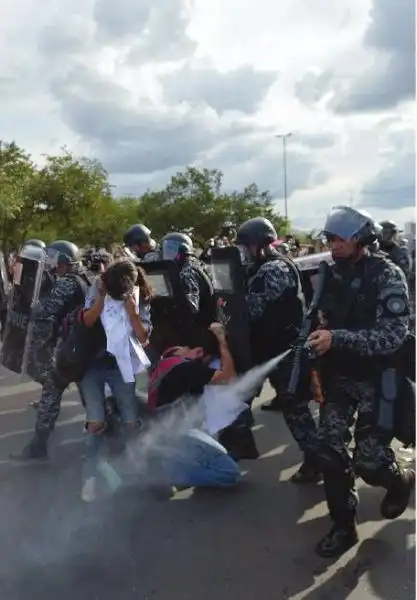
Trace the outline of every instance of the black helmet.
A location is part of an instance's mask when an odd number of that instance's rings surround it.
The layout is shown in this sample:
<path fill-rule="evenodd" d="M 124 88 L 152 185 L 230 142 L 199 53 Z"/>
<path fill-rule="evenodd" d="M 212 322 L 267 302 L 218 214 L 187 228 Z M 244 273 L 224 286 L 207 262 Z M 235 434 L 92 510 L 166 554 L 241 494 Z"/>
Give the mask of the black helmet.
<path fill-rule="evenodd" d="M 265 218 L 261 217 L 257 217 L 250 219 L 243 223 L 238 230 L 236 240 L 236 244 L 245 246 L 252 245 L 256 245 L 261 248 L 269 245 L 278 239 L 277 233 L 271 222 Z"/>
<path fill-rule="evenodd" d="M 377 238 L 378 228 L 370 214 L 365 211 L 354 209 L 348 206 L 338 206 L 333 208 L 327 216 L 324 228 L 322 233 L 327 237 L 336 236 L 344 240 L 356 239 L 361 245 L 365 246 L 370 244 Z"/>
<path fill-rule="evenodd" d="M 132 226 L 128 229 L 124 235 L 123 239 L 125 246 L 132 247 L 139 244 L 144 242 L 149 243 L 151 242 L 151 230 L 142 224 L 137 224 Z"/>
<path fill-rule="evenodd" d="M 46 246 L 46 245 L 42 240 L 36 239 L 30 239 L 24 242 L 24 246 L 29 245 L 44 249 Z"/>
<path fill-rule="evenodd" d="M 398 232 L 398 227 L 396 223 L 394 221 L 390 220 L 385 220 L 387 221 L 382 221 L 379 223 L 380 227 L 384 230 L 391 230 L 393 234 Z"/>
<path fill-rule="evenodd" d="M 66 266 L 74 265 L 81 262 L 81 254 L 78 247 L 74 244 L 68 241 L 62 240 L 57 240 L 47 246 L 46 250 L 48 258 L 51 263 L 55 261 L 57 265 L 68 265 Z"/>
<path fill-rule="evenodd" d="M 382 242 L 391 242 L 398 232 L 398 226 L 394 221 L 390 220 L 386 220 L 379 223 L 380 229 L 381 229 L 380 233 L 380 237 Z"/>
<path fill-rule="evenodd" d="M 180 254 L 183 256 L 188 256 L 194 253 L 193 244 L 192 239 L 186 233 L 174 232 L 168 234 L 161 239 L 161 252 L 163 260 L 173 260 Z"/>

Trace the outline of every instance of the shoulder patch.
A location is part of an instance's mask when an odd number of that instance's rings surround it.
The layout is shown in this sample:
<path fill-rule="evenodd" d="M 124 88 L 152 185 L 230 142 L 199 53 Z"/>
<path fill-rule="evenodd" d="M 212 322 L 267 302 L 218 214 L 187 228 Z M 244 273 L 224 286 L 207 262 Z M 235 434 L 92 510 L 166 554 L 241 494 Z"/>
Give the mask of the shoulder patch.
<path fill-rule="evenodd" d="M 396 295 L 392 295 L 386 298 L 386 307 L 389 312 L 396 315 L 403 315 L 407 313 L 407 304 L 405 300 L 402 296 Z"/>

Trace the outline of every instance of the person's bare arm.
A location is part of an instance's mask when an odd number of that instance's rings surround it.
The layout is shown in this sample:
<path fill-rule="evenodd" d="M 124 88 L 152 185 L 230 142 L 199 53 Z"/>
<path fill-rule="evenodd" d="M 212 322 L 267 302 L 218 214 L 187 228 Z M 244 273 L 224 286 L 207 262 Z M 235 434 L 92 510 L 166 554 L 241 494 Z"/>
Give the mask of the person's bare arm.
<path fill-rule="evenodd" d="M 104 307 L 104 304 L 106 293 L 104 286 L 101 280 L 99 277 L 96 281 L 97 290 L 99 294 L 90 309 L 84 310 L 83 315 L 83 322 L 86 327 L 92 327 L 100 317 L 101 314 Z"/>
<path fill-rule="evenodd" d="M 127 299 L 125 303 L 126 310 L 130 320 L 134 334 L 139 341 L 143 346 L 147 344 L 149 340 L 148 332 L 146 327 L 142 322 L 140 318 L 135 296 L 131 294 Z"/>
<path fill-rule="evenodd" d="M 217 338 L 219 342 L 220 359 L 221 363 L 221 369 L 216 371 L 209 383 L 210 385 L 223 384 L 227 383 L 236 378 L 236 372 L 234 362 L 227 343 L 225 333 L 223 326 L 217 323 L 213 323 L 210 327 L 210 329 Z"/>

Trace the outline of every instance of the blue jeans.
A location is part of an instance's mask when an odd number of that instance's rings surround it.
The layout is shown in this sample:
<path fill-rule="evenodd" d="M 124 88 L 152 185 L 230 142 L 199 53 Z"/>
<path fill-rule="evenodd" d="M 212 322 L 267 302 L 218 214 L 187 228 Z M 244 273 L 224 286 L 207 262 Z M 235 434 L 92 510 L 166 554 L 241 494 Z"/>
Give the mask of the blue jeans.
<path fill-rule="evenodd" d="M 128 423 L 138 421 L 138 405 L 135 393 L 135 382 L 131 383 L 125 383 L 123 379 L 117 364 L 108 366 L 103 362 L 95 361 L 90 368 L 80 383 L 80 388 L 85 404 L 87 421 L 92 422 L 105 422 L 106 418 L 105 405 L 105 384 L 107 383 L 110 388 L 123 422 Z"/>
<path fill-rule="evenodd" d="M 87 450 L 83 473 L 84 478 L 96 476 L 99 456 L 103 446 L 106 417 L 105 405 L 106 401 L 105 392 L 105 383 L 109 385 L 123 423 L 132 424 L 138 423 L 139 408 L 135 392 L 135 383 L 125 383 L 116 363 L 98 359 L 94 361 L 79 385 L 82 396 L 85 403 L 87 422 L 103 423 L 103 428 L 95 432 L 87 432 L 86 442 Z"/>
<path fill-rule="evenodd" d="M 193 430 L 178 439 L 169 456 L 165 457 L 164 470 L 171 484 L 183 487 L 216 487 L 231 486 L 237 484 L 240 478 L 240 471 L 238 465 L 227 453 L 224 447 L 208 434 L 199 430 Z"/>

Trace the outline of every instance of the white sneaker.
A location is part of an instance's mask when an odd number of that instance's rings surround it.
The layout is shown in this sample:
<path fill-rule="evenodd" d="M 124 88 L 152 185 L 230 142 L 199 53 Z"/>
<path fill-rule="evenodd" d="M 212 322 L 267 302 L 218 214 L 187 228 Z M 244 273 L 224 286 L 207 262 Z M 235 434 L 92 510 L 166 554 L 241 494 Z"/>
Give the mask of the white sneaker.
<path fill-rule="evenodd" d="M 97 480 L 96 477 L 90 477 L 85 480 L 82 488 L 81 495 L 81 499 L 85 502 L 93 502 L 96 498 L 96 484 Z"/>

